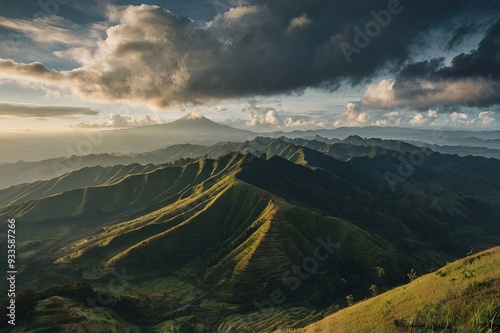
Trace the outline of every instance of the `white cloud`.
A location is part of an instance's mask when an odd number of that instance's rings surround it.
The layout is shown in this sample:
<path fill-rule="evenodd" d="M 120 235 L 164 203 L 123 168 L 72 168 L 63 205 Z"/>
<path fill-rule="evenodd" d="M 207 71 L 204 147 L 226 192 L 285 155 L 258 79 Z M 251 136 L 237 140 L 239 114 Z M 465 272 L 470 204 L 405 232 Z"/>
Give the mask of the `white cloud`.
<path fill-rule="evenodd" d="M 287 128 L 300 129 L 300 130 L 311 129 L 325 128 L 331 127 L 331 122 L 325 119 L 321 120 L 322 119 L 307 119 L 303 117 L 297 117 L 287 116 L 284 122 L 284 126 Z"/>
<path fill-rule="evenodd" d="M 250 112 L 252 120 L 246 121 L 246 126 L 253 127 L 260 127 L 269 128 L 270 126 L 279 127 L 283 126 L 284 124 L 280 116 L 275 108 L 268 106 L 259 106 L 257 100 L 252 100 L 247 102 L 249 103 L 241 110 L 244 112 Z"/>
<path fill-rule="evenodd" d="M 313 23 L 312 19 L 305 13 L 303 13 L 298 17 L 296 17 L 291 20 L 286 30 L 287 34 L 297 29 L 300 29 L 308 26 Z"/>
<path fill-rule="evenodd" d="M 357 127 L 370 125 L 372 120 L 373 116 L 366 112 L 361 112 L 361 106 L 359 102 L 348 102 L 346 105 L 346 111 L 339 116 L 337 116 L 335 120 L 334 118 L 332 124 L 335 127 L 348 126 L 352 126 Z"/>
<path fill-rule="evenodd" d="M 71 59 L 83 65 L 90 64 L 92 63 L 94 59 L 93 56 L 92 51 L 84 47 L 72 47 L 68 49 L 60 51 L 55 51 L 54 54 L 55 55 L 61 58 L 67 59 Z"/>
<path fill-rule="evenodd" d="M 194 109 L 186 115 L 186 119 L 190 119 L 192 120 L 197 119 L 201 119 L 203 118 L 203 114 L 201 110 L 199 109 Z"/>
<path fill-rule="evenodd" d="M 237 7 L 233 7 L 228 10 L 221 15 L 226 21 L 235 22 L 239 21 L 241 19 L 246 16 L 253 16 L 259 13 L 260 9 L 260 7 L 256 6 L 241 6 Z"/>
<path fill-rule="evenodd" d="M 393 80 L 383 80 L 376 84 L 372 85 L 367 88 L 362 97 L 362 104 L 363 109 L 390 109 L 400 105 L 399 104 L 394 97 L 393 85 L 394 87 L 395 81 Z"/>
<path fill-rule="evenodd" d="M 430 108 L 427 112 L 429 118 L 437 118 L 438 116 L 438 115 L 437 111 L 431 109 Z"/>
<path fill-rule="evenodd" d="M 252 107 L 257 109 L 250 113 L 252 120 L 235 119 L 224 121 L 228 125 L 241 128 L 249 128 L 254 131 L 289 130 L 302 130 L 323 128 L 377 126 L 386 127 L 421 127 L 441 129 L 450 129 L 479 130 L 485 128 L 494 129 L 497 125 L 495 113 L 490 111 L 477 112 L 473 111 L 449 113 L 432 111 L 422 112 L 417 112 L 410 110 L 393 111 L 389 112 L 384 110 L 360 111 L 360 104 L 356 102 L 346 103 L 346 109 L 344 113 L 332 112 L 311 112 L 300 115 L 284 114 L 268 106 L 248 106 L 244 109 L 248 111 Z"/>
<path fill-rule="evenodd" d="M 34 82 L 50 84 L 51 83 L 58 83 L 61 79 L 61 74 L 54 71 L 49 70 L 42 64 L 38 62 L 27 64 L 20 64 L 8 59 L 0 59 L 0 78 L 3 77 L 9 79 L 23 79 L 27 77 L 29 78 L 28 82 Z"/>
<path fill-rule="evenodd" d="M 469 119 L 468 118 L 467 114 L 464 113 L 454 112 L 450 114 L 450 119 L 454 122 L 465 120 Z"/>
<path fill-rule="evenodd" d="M 491 97 L 495 93 L 493 85 L 485 80 L 477 79 L 435 80 L 435 81 L 416 79 L 403 86 L 397 86 L 395 80 L 383 80 L 376 84 L 369 86 L 365 91 L 362 97 L 361 105 L 364 110 L 384 109 L 407 108 L 417 110 L 426 109 L 438 105 L 460 105 L 468 107 L 477 107 L 481 101 Z M 434 114 L 432 110 L 429 110 L 429 116 Z"/>
<path fill-rule="evenodd" d="M 263 112 L 260 112 L 252 111 L 252 117 L 253 119 L 247 122 L 247 126 L 253 127 L 261 125 L 271 125 L 277 127 L 279 127 L 283 125 L 283 123 L 277 111 L 273 110 L 267 110 Z"/>
<path fill-rule="evenodd" d="M 107 21 L 88 29 L 84 39 L 67 27 L 58 27 L 56 22 L 38 22 L 34 25 L 26 21 L 9 23 L 9 28 L 21 30 L 38 42 L 55 43 L 67 43 L 67 49 L 55 51 L 56 56 L 77 61 L 82 66 L 68 71 L 52 71 L 40 63 L 30 64 L 17 63 L 6 59 L 0 59 L 0 78 L 14 80 L 22 84 L 29 83 L 45 90 L 57 88 L 65 94 L 90 101 L 102 103 L 122 102 L 134 106 L 145 105 L 152 109 L 161 110 L 177 105 L 212 104 L 222 99 L 248 95 L 256 89 L 260 90 L 262 63 L 277 62 L 275 55 L 283 53 L 272 37 L 281 26 L 266 5 L 236 7 L 216 16 L 208 23 L 201 27 L 188 18 L 178 16 L 157 6 L 141 5 L 137 6 L 109 6 Z M 249 32 L 257 36 L 253 46 L 248 44 Z M 266 55 L 255 56 L 258 50 L 266 50 Z M 48 31 L 50 36 L 43 35 L 42 31 Z M 50 26 L 55 30 L 51 35 Z M 93 41 L 93 45 L 88 45 L 89 40 Z M 263 33 L 269 29 L 273 33 Z"/>
<path fill-rule="evenodd" d="M 55 28 L 57 33 L 53 35 L 45 31 L 46 37 L 41 34 L 42 28 L 31 28 L 29 32 L 34 39 L 48 42 L 61 42 L 76 43 L 77 47 L 55 53 L 61 57 L 69 57 L 84 65 L 71 71 L 51 71 L 39 63 L 29 64 L 22 64 L 0 58 L 0 77 L 39 84 L 43 89 L 50 85 L 57 85 L 71 95 L 99 102 L 109 102 L 120 101 L 136 105 L 145 104 L 158 110 L 173 104 L 209 102 L 213 100 L 208 96 L 200 96 L 187 88 L 193 77 L 193 67 L 201 73 L 205 70 L 204 64 L 211 63 L 218 46 L 216 42 L 200 29 L 197 29 L 191 20 L 179 17 L 168 11 L 155 6 L 141 5 L 141 6 L 111 7 L 110 21 L 114 19 L 119 22 L 107 28 L 105 39 L 99 40 L 91 47 L 79 46 L 78 37 L 61 28 Z M 18 23 L 18 29 L 28 29 L 30 25 Z"/>
<path fill-rule="evenodd" d="M 48 16 L 36 18 L 32 20 L 28 20 L 2 17 L 0 15 L 0 27 L 17 31 L 29 37 L 34 41 L 44 44 L 60 44 L 76 46 L 85 46 L 90 47 L 95 45 L 95 39 L 100 39 L 102 31 L 98 29 L 99 25 L 93 25 L 89 28 L 80 26 L 61 17 L 57 16 Z"/>
<path fill-rule="evenodd" d="M 102 118 L 100 120 L 92 122 L 81 122 L 70 126 L 76 128 L 84 128 L 88 129 L 97 128 L 126 128 L 149 125 L 162 124 L 167 122 L 161 117 L 157 116 L 153 118 L 148 115 L 146 115 L 138 119 L 131 116 L 122 115 L 118 114 L 111 114 L 110 116 Z"/>
<path fill-rule="evenodd" d="M 494 116 L 493 112 L 489 111 L 484 111 L 479 113 L 478 117 L 482 124 L 482 125 L 487 126 L 492 126 L 496 124 L 496 119 Z"/>
<path fill-rule="evenodd" d="M 226 108 L 221 106 L 217 106 L 214 110 L 216 112 L 223 112 L 229 110 Z"/>
<path fill-rule="evenodd" d="M 396 111 L 394 111 L 389 113 L 386 115 L 390 118 L 396 119 L 401 117 L 401 113 Z"/>
<path fill-rule="evenodd" d="M 409 124 L 420 126 L 426 124 L 428 121 L 428 119 L 424 117 L 421 113 L 417 113 L 409 122 Z"/>
<path fill-rule="evenodd" d="M 348 126 L 380 126 L 425 127 L 449 129 L 459 128 L 464 129 L 476 130 L 484 128 L 496 128 L 497 124 L 494 111 L 485 111 L 479 112 L 467 109 L 465 111 L 449 113 L 445 112 L 440 112 L 430 109 L 425 112 L 417 112 L 404 108 L 398 111 L 394 111 L 388 112 L 383 109 L 365 111 L 361 102 L 350 102 L 346 104 L 346 111 L 340 115 L 334 113 L 329 117 L 331 120 L 328 125 L 335 127 Z"/>

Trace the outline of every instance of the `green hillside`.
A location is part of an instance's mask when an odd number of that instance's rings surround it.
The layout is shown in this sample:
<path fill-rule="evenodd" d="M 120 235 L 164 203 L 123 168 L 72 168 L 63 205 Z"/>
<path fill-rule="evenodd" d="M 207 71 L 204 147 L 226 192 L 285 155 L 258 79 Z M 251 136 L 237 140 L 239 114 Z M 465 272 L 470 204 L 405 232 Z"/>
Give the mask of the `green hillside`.
<path fill-rule="evenodd" d="M 346 142 L 338 142 L 341 140 L 330 140 L 326 143 L 321 141 L 300 139 L 290 139 L 285 137 L 273 138 L 258 137 L 251 140 L 242 142 L 221 142 L 210 145 L 176 144 L 144 153 L 114 154 L 94 154 L 82 156 L 74 156 L 49 159 L 37 162 L 28 162 L 20 161 L 13 163 L 6 163 L 0 164 L 0 172 L 3 176 L 0 180 L 0 189 L 15 185 L 24 184 L 17 189 L 29 189 L 29 183 L 36 183 L 38 188 L 49 182 L 41 182 L 65 177 L 67 173 L 71 173 L 87 167 L 87 173 L 93 167 L 107 168 L 122 165 L 140 164 L 144 165 L 172 163 L 181 159 L 197 159 L 204 156 L 216 158 L 235 151 L 259 155 L 264 153 L 268 156 L 278 155 L 289 160 L 302 147 L 312 149 L 344 161 L 354 156 L 371 156 L 375 154 L 388 151 L 387 147 L 395 148 L 394 152 L 399 151 L 412 151 L 417 147 L 394 141 L 372 140 L 368 141 L 358 140 Z M 75 184 L 90 186 L 100 185 L 94 182 L 83 184 L 79 178 Z M 9 193 L 13 189 L 8 189 L 1 192 Z M 95 168 L 94 173 L 101 172 L 99 168 Z M 5 195 L 0 193 L 0 198 Z M 85 174 L 82 179 L 86 179 Z"/>
<path fill-rule="evenodd" d="M 77 324 L 83 330 L 110 329 L 108 325 L 119 321 L 116 331 L 166 332 L 170 330 L 208 332 L 267 332 L 286 327 L 303 327 L 332 313 L 351 293 L 356 300 L 368 297 L 372 285 L 382 292 L 404 282 L 412 269 L 421 274 L 432 271 L 465 254 L 471 246 L 480 250 L 500 244 L 498 217 L 500 212 L 497 161 L 478 158 L 462 158 L 434 153 L 426 156 L 426 163 L 393 190 L 384 177 L 384 171 L 397 169 L 399 157 L 409 158 L 408 153 L 385 150 L 372 156 L 354 157 L 342 162 L 317 150 L 279 140 L 255 139 L 265 154 L 229 153 L 214 159 L 208 157 L 155 167 L 130 166 L 129 173 L 116 169 L 84 169 L 58 179 L 54 184 L 54 193 L 0 208 L 0 218 L 13 217 L 17 220 L 17 242 L 19 262 L 17 283 L 25 313 L 19 316 L 19 330 L 35 327 L 57 332 L 66 324 Z M 99 185 L 64 189 L 65 179 L 86 173 L 81 184 L 95 180 Z M 111 288 L 110 283 L 116 284 L 118 271 L 130 277 L 130 281 Z M 40 318 L 47 313 L 54 315 L 54 326 Z M 50 189 L 46 183 L 38 183 L 32 189 Z M 63 319 L 67 313 L 76 313 L 67 323 Z M 96 301 L 104 293 L 107 301 Z"/>
<path fill-rule="evenodd" d="M 79 188 L 103 185 L 107 183 L 111 183 L 123 177 L 135 174 L 145 173 L 153 170 L 159 167 L 152 165 L 143 166 L 138 164 L 130 164 L 125 166 L 121 165 L 110 167 L 102 167 L 100 166 L 83 168 L 46 181 L 39 181 L 13 186 L 6 189 L 0 190 L 0 206 L 4 206 L 11 205 L 34 199 L 37 199 L 57 194 Z"/>
<path fill-rule="evenodd" d="M 500 248 L 497 247 L 454 262 L 434 272 L 417 278 L 409 284 L 401 286 L 377 296 L 357 303 L 309 326 L 304 329 L 288 330 L 286 332 L 308 333 L 317 332 L 333 333 L 364 332 L 495 332 L 500 331 Z"/>

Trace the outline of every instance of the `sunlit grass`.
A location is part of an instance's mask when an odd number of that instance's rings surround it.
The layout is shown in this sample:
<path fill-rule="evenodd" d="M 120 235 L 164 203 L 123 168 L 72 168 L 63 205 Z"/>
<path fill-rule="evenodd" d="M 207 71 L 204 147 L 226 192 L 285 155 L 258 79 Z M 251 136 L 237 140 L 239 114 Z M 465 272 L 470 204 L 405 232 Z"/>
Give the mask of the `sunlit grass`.
<path fill-rule="evenodd" d="M 305 333 L 314 332 L 445 332 L 494 332 L 495 324 L 497 330 L 500 323 L 500 246 L 493 249 L 461 259 L 442 268 L 436 272 L 419 277 L 412 282 L 365 301 L 357 303 L 297 332 Z"/>

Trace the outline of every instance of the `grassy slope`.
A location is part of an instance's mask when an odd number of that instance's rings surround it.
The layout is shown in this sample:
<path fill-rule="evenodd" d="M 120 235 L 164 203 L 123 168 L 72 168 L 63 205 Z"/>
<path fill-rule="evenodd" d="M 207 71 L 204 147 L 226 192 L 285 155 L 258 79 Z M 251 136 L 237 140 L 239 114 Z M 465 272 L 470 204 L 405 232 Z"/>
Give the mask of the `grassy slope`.
<path fill-rule="evenodd" d="M 103 167 L 99 166 L 93 167 L 88 167 L 45 181 L 37 181 L 33 183 L 22 184 L 10 187 L 6 189 L 0 190 L 0 206 L 12 205 L 26 201 L 45 197 L 57 194 L 79 188 L 97 186 L 116 181 L 126 176 L 137 174 L 146 173 L 158 168 L 158 166 L 150 165 L 143 166 L 138 164 L 131 164 L 126 166 L 120 165 L 109 167 Z"/>
<path fill-rule="evenodd" d="M 90 281 L 94 287 L 105 288 L 112 268 L 120 269 L 126 267 L 127 273 L 138 277 L 124 294 L 135 299 L 143 299 L 145 295 L 161 298 L 155 306 L 166 309 L 161 315 L 149 313 L 145 314 L 158 320 L 171 311 L 189 304 L 194 300 L 168 296 L 178 282 L 185 278 L 201 289 L 189 293 L 194 296 L 208 293 L 207 306 L 197 318 L 206 324 L 205 314 L 222 321 L 236 311 L 232 310 L 217 316 L 211 314 L 222 306 L 221 301 L 247 302 L 257 295 L 264 297 L 278 284 L 286 291 L 281 278 L 283 273 L 309 255 L 317 245 L 316 238 L 331 235 L 347 262 L 357 261 L 356 267 L 348 267 L 333 260 L 326 261 L 318 274 L 304 283 L 298 292 L 289 293 L 290 298 L 297 306 L 291 310 L 279 309 L 298 324 L 304 324 L 321 318 L 322 313 L 299 306 L 303 301 L 311 306 L 329 303 L 340 291 L 335 286 L 344 277 L 351 281 L 351 276 L 371 277 L 366 273 L 375 264 L 385 264 L 399 259 L 388 243 L 384 244 L 357 227 L 343 220 L 327 217 L 291 205 L 265 191 L 236 178 L 242 155 L 235 154 L 215 161 L 201 160 L 181 168 L 170 168 L 176 181 L 167 188 L 156 180 L 156 174 L 165 170 L 129 177 L 114 185 L 100 187 L 113 193 L 129 188 L 130 183 L 137 185 L 131 188 L 142 189 L 135 200 L 145 201 L 142 196 L 165 202 L 165 191 L 171 195 L 178 192 L 181 199 L 134 219 L 108 226 L 103 223 L 86 236 L 80 234 L 77 242 L 54 242 L 54 248 L 47 255 L 50 265 L 38 273 L 54 284 L 65 283 L 71 275 L 73 282 Z M 319 279 L 330 292 L 309 294 L 316 290 Z M 276 316 L 262 322 L 263 327 L 274 327 Z M 43 228 L 60 222 L 47 223 L 42 221 L 31 226 Z M 177 275 L 170 284 L 164 281 L 167 276 Z M 266 162 L 252 157 L 255 163 L 265 166 Z M 148 291 L 146 282 L 154 284 L 154 291 Z M 71 191 L 56 197 L 60 201 Z M 171 313 L 168 317 L 181 317 Z M 84 208 L 80 213 L 88 214 Z M 330 278 L 326 272 L 334 273 Z"/>
<path fill-rule="evenodd" d="M 266 160 L 234 153 L 215 160 L 202 159 L 184 166 L 170 166 L 148 173 L 130 176 L 110 185 L 75 190 L 51 197 L 3 209 L 0 213 L 16 213 L 31 224 L 18 224 L 21 235 L 60 237 L 39 242 L 39 253 L 25 251 L 31 244 L 20 242 L 20 253 L 25 258 L 32 257 L 37 267 L 28 265 L 30 272 L 36 272 L 50 283 L 67 283 L 69 275 L 72 279 L 91 281 L 95 287 L 104 288 L 110 277 L 109 270 L 125 267 L 137 277 L 127 295 L 141 299 L 143 284 L 167 276 L 174 277 L 175 283 L 155 282 L 154 297 L 167 297 L 179 280 L 188 281 L 197 287 L 196 295 L 211 294 L 210 298 L 202 297 L 209 305 L 201 311 L 190 310 L 201 323 L 220 318 L 220 332 L 232 332 L 230 328 L 238 327 L 242 313 L 255 310 L 251 303 L 253 297 L 269 296 L 275 287 L 284 288 L 281 274 L 307 256 L 316 245 L 315 237 L 331 235 L 341 245 L 339 256 L 319 268 L 321 273 L 307 280 L 297 292 L 288 293 L 287 307 L 276 309 L 283 314 L 270 313 L 270 319 L 262 319 L 257 331 L 264 332 L 274 327 L 292 325 L 299 327 L 321 318 L 323 314 L 315 310 L 342 300 L 349 292 L 362 299 L 368 292 L 369 285 L 376 281 L 373 268 L 377 265 L 404 273 L 416 263 L 427 261 L 433 248 L 417 242 L 413 248 L 379 234 L 388 229 L 399 238 L 405 236 L 412 241 L 426 239 L 403 227 L 415 228 L 415 223 L 429 220 L 412 214 L 418 213 L 415 207 L 427 205 L 416 200 L 398 205 L 392 203 L 383 186 L 377 189 L 378 179 L 366 183 L 353 167 L 308 149 L 286 150 L 291 146 L 283 145 L 283 153 L 296 162 L 314 167 L 310 169 L 276 157 Z M 168 309 L 186 306 L 193 300 L 181 301 L 173 298 L 154 304 Z M 449 245 L 442 235 L 460 226 L 455 226 L 438 233 L 422 225 L 431 235 L 439 234 L 438 242 Z M 247 307 L 228 311 L 223 302 L 247 302 Z M 144 313 L 156 320 L 173 310 L 164 310 L 162 314 Z M 353 220 L 368 222 L 372 226 L 352 225 Z M 385 195 L 381 197 L 369 196 L 371 192 Z M 168 315 L 175 318 L 182 316 L 176 312 Z M 345 279 L 348 286 L 338 286 Z M 409 219 L 399 221 L 391 216 Z M 285 322 L 279 318 L 295 318 Z M 466 247 L 464 240 L 460 238 L 459 243 Z"/>
<path fill-rule="evenodd" d="M 434 272 L 420 277 L 406 285 L 398 287 L 385 293 L 342 310 L 316 323 L 296 331 L 301 333 L 320 332 L 336 333 L 363 332 L 425 332 L 442 331 L 447 327 L 454 332 L 497 332 L 500 328 L 500 246 L 454 262 Z"/>

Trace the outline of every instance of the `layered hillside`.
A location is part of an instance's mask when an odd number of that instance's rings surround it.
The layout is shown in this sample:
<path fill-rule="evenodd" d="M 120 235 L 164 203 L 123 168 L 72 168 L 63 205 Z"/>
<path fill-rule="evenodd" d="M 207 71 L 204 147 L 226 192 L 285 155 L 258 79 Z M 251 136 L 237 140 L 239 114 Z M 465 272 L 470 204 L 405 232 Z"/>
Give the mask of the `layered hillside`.
<path fill-rule="evenodd" d="M 159 167 L 152 165 L 143 166 L 138 164 L 130 164 L 125 166 L 121 165 L 110 167 L 103 167 L 99 166 L 93 167 L 88 167 L 56 177 L 46 181 L 39 181 L 13 186 L 6 189 L 0 190 L 0 206 L 7 206 L 22 202 L 54 195 L 74 189 L 88 187 L 103 185 L 120 179 L 126 176 L 149 172 Z"/>
<path fill-rule="evenodd" d="M 134 163 L 143 165 L 172 163 L 181 159 L 197 159 L 203 156 L 214 158 L 236 151 L 244 153 L 248 152 L 258 155 L 263 153 L 269 156 L 277 155 L 288 159 L 299 149 L 303 147 L 315 150 L 344 161 L 355 156 L 371 156 L 389 151 L 398 152 L 418 150 L 417 147 L 395 141 L 372 140 L 369 142 L 354 140 L 348 137 L 346 142 L 340 142 L 329 140 L 328 143 L 316 140 L 290 139 L 283 137 L 275 139 L 258 137 L 252 140 L 243 142 L 221 142 L 211 145 L 177 144 L 145 153 L 115 154 L 94 154 L 82 156 L 75 156 L 50 159 L 37 162 L 26 162 L 6 163 L 0 164 L 0 171 L 4 176 L 0 181 L 0 189 L 15 185 L 56 178 L 81 169 L 95 166 L 108 167 L 119 165 L 129 165 Z M 99 185 L 90 183 L 86 186 L 92 186 Z M 394 148 L 394 150 L 388 149 L 388 147 Z"/>
<path fill-rule="evenodd" d="M 36 292 L 27 295 L 26 315 L 20 318 L 22 327 L 51 307 L 56 318 L 62 318 L 68 307 L 82 315 L 75 323 L 85 329 L 108 326 L 97 310 L 103 308 L 112 311 L 105 317 L 122 318 L 122 330 L 160 331 L 169 327 L 204 332 L 267 332 L 282 327 L 303 327 L 331 312 L 333 304 L 341 304 L 350 293 L 357 299 L 365 298 L 371 285 L 378 284 L 381 291 L 402 283 L 411 269 L 421 273 L 431 271 L 464 254 L 471 247 L 485 249 L 500 243 L 500 228 L 494 216 L 500 216 L 498 161 L 421 152 L 426 161 L 409 176 L 395 185 L 387 182 L 385 172 L 398 172 L 401 158 L 410 159 L 413 152 L 380 151 L 373 156 L 351 157 L 347 163 L 316 150 L 282 140 L 253 140 L 263 153 L 257 155 L 233 152 L 214 159 L 208 157 L 160 166 L 84 169 L 49 182 L 32 184 L 3 191 L 4 197 L 19 200 L 0 208 L 1 219 L 16 218 L 19 261 L 18 290 L 30 288 Z M 87 293 L 104 293 L 112 295 L 110 302 L 89 302 Z M 110 280 L 116 285 L 118 271 L 130 278 L 123 286 L 110 288 Z M 53 329 L 48 321 L 35 321 L 40 329 Z M 384 269 L 383 278 L 377 272 L 377 266 Z M 55 285 L 64 289 L 43 289 Z M 84 283 L 89 287 L 77 287 L 76 283 Z"/>

